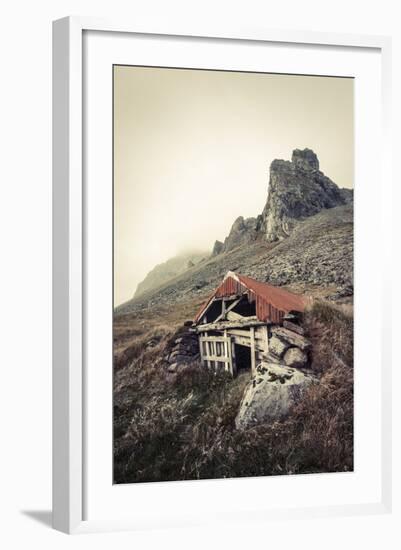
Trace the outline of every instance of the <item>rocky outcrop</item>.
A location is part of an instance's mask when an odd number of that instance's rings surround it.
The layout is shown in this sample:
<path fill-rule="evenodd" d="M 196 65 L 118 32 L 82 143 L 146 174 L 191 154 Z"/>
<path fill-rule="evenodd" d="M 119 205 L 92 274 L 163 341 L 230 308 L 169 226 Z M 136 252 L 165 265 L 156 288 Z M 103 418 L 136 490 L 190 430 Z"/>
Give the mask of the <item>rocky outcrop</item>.
<path fill-rule="evenodd" d="M 212 252 L 212 257 L 213 257 L 219 254 L 223 251 L 224 247 L 224 245 L 221 241 L 217 240 L 216 239 Z"/>
<path fill-rule="evenodd" d="M 345 202 L 345 204 L 348 204 L 353 203 L 354 195 L 353 189 L 341 188 L 340 187 L 340 192 Z"/>
<path fill-rule="evenodd" d="M 311 170 L 315 171 L 319 170 L 319 161 L 317 155 L 310 149 L 306 148 L 302 150 L 298 149 L 295 149 L 292 154 L 292 162 L 295 167 L 307 171 Z"/>
<path fill-rule="evenodd" d="M 319 170 L 319 162 L 315 153 L 310 149 L 294 149 L 291 161 L 275 160 L 270 165 L 270 177 L 267 202 L 263 211 L 260 229 L 266 240 L 271 241 L 281 240 L 289 235 L 298 221 L 314 215 L 324 209 L 332 208 L 352 201 L 352 192 L 340 188 Z"/>
<path fill-rule="evenodd" d="M 222 244 L 221 241 L 216 241 L 213 249 L 212 256 L 215 256 L 224 252 L 227 252 L 236 248 L 252 242 L 256 240 L 259 234 L 258 230 L 259 230 L 260 219 L 251 217 L 245 219 L 241 216 L 235 220 L 228 235 Z"/>
<path fill-rule="evenodd" d="M 291 161 L 275 160 L 271 163 L 267 202 L 261 215 L 255 218 L 249 218 L 245 219 L 241 216 L 237 218 L 224 242 L 216 241 L 212 253 L 212 257 L 228 251 L 261 238 L 271 242 L 284 239 L 289 236 L 298 222 L 316 214 L 322 210 L 353 203 L 353 190 L 340 188 L 331 180 L 320 171 L 318 156 L 310 149 L 306 148 L 302 150 L 298 149 L 293 150 Z"/>
<path fill-rule="evenodd" d="M 250 428 L 261 423 L 269 422 L 281 419 L 287 415 L 295 404 L 299 402 L 305 392 L 311 384 L 317 382 L 314 377 L 299 370 L 272 363 L 260 363 L 256 370 L 256 376 L 252 378 L 245 391 L 235 423 L 237 429 L 245 429 Z"/>

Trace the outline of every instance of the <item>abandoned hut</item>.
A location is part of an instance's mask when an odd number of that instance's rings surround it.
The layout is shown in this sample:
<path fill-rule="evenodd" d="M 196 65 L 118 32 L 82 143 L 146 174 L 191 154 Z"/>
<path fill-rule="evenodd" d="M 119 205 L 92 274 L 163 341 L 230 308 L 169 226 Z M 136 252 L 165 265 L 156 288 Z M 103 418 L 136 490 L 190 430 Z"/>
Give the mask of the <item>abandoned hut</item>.
<path fill-rule="evenodd" d="M 305 297 L 291 293 L 283 289 L 229 271 L 222 282 L 196 314 L 194 322 L 199 339 L 200 357 L 203 365 L 213 368 L 223 368 L 235 376 L 241 369 L 250 369 L 254 375 L 257 364 L 270 359 L 272 355 L 279 361 L 289 349 L 305 354 L 302 324 L 302 314 L 308 301 Z"/>

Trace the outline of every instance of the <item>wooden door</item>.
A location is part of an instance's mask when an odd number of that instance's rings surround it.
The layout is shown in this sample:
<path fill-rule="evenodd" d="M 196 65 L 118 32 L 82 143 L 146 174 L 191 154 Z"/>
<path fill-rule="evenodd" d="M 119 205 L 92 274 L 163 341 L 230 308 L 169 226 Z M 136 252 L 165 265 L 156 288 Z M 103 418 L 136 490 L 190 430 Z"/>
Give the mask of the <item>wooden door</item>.
<path fill-rule="evenodd" d="M 232 342 L 230 337 L 226 336 L 208 336 L 207 333 L 203 333 L 199 338 L 200 352 L 202 365 L 206 366 L 209 368 L 218 369 L 222 368 L 234 375 L 232 356 Z"/>

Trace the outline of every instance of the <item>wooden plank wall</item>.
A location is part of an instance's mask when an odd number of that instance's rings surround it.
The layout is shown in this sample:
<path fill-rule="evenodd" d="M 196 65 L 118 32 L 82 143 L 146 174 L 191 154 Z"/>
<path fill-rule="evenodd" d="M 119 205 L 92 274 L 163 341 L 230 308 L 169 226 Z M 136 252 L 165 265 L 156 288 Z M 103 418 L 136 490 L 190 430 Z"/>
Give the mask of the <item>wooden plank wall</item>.
<path fill-rule="evenodd" d="M 232 363 L 231 340 L 229 337 L 219 336 L 210 336 L 206 333 L 203 333 L 203 335 L 199 337 L 200 350 L 201 360 L 202 364 L 210 368 L 223 368 L 234 374 L 234 371 Z"/>
<path fill-rule="evenodd" d="M 257 364 L 264 359 L 265 354 L 267 354 L 269 345 L 268 338 L 268 326 L 260 326 L 258 327 L 251 327 L 248 329 L 226 329 L 222 335 L 212 336 L 207 332 L 201 333 L 199 338 L 201 359 L 202 364 L 210 368 L 223 368 L 231 372 L 232 376 L 236 374 L 235 348 L 234 345 L 237 344 L 249 347 L 251 351 L 251 366 L 252 374 L 255 374 Z"/>

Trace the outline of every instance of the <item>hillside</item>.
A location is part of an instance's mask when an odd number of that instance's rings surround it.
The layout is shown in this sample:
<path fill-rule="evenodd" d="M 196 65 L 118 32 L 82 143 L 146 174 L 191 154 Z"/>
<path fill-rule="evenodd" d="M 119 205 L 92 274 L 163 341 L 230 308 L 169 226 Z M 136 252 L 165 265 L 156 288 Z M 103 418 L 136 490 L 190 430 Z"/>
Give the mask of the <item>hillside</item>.
<path fill-rule="evenodd" d="M 114 483 L 121 483 L 275 475 L 322 472 L 342 472 L 353 470 L 353 355 L 352 310 L 349 306 L 339 306 L 317 302 L 304 321 L 314 350 L 311 368 L 320 381 L 292 412 L 289 417 L 279 422 L 265 423 L 245 431 L 235 429 L 235 420 L 244 391 L 251 377 L 247 371 L 233 379 L 223 372 L 212 372 L 195 363 L 172 376 L 165 367 L 164 358 L 171 346 L 180 336 L 183 322 L 191 317 L 202 301 L 203 296 L 188 302 L 182 301 L 172 307 L 164 305 L 116 317 L 114 324 L 114 388 L 113 392 L 114 430 Z"/>
<path fill-rule="evenodd" d="M 261 214 L 253 218 L 237 218 L 224 242 L 216 241 L 211 255 L 199 254 L 179 256 L 155 267 L 138 287 L 133 299 L 114 309 L 116 316 L 149 308 L 155 305 L 161 306 L 189 300 L 208 294 L 227 271 L 234 271 L 277 286 L 286 285 L 302 292 L 308 292 L 339 299 L 353 294 L 353 192 L 349 189 L 341 189 L 320 170 L 317 155 L 310 149 L 295 149 L 290 160 L 274 160 L 271 164 L 267 200 Z"/>
<path fill-rule="evenodd" d="M 137 286 L 134 296 L 136 298 L 145 293 L 156 289 L 166 282 L 183 273 L 190 268 L 209 255 L 207 252 L 188 252 L 176 256 L 163 263 L 156 265 Z"/>
<path fill-rule="evenodd" d="M 261 213 L 253 218 L 236 218 L 224 242 L 217 241 L 211 254 L 192 264 L 170 260 L 150 273 L 133 299 L 115 308 L 113 326 L 114 375 L 113 379 L 114 483 L 123 483 L 349 471 L 353 470 L 353 194 L 351 190 L 341 189 L 320 171 L 317 157 L 310 149 L 294 151 L 291 161 L 272 161 L 267 201 Z M 200 307 L 222 281 L 228 271 L 295 292 L 315 297 L 304 310 L 301 327 L 293 323 L 292 346 L 281 356 L 280 346 L 286 345 L 276 336 L 286 334 L 283 327 L 271 327 L 267 352 L 254 372 L 231 335 L 229 340 L 242 367 L 235 376 L 213 365 L 215 358 L 205 367 L 201 360 L 201 349 L 193 319 Z M 282 368 L 288 353 L 297 353 L 296 342 L 307 344 L 304 363 L 289 371 Z M 280 417 L 274 413 L 277 395 L 289 395 L 296 400 Z M 214 325 L 207 340 L 211 341 L 222 330 Z M 237 332 L 244 342 L 245 322 Z M 304 394 L 301 386 L 307 378 L 309 386 Z M 273 410 L 270 421 L 265 414 Z M 226 315 L 238 315 L 234 309 Z"/>
<path fill-rule="evenodd" d="M 207 258 L 155 290 L 145 292 L 140 296 L 116 308 L 115 314 L 119 315 L 190 300 L 208 295 L 225 274 L 229 270 L 280 286 L 284 285 L 294 289 L 326 296 L 335 294 L 339 297 L 353 294 L 353 204 L 346 205 L 321 211 L 320 213 L 298 222 L 287 239 L 271 243 L 259 240 L 234 248 L 228 252 Z"/>

